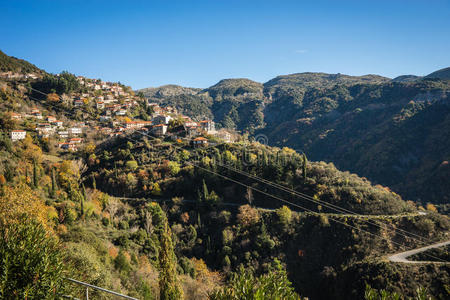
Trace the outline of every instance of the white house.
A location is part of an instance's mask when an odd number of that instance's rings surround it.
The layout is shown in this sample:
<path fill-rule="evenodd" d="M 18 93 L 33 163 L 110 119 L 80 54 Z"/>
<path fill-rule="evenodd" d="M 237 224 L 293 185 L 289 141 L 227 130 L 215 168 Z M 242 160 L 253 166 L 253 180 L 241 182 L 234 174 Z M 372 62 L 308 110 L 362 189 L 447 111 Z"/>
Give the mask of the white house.
<path fill-rule="evenodd" d="M 58 134 L 60 138 L 67 138 L 69 136 L 69 132 L 67 131 L 59 131 Z"/>
<path fill-rule="evenodd" d="M 12 131 L 11 132 L 11 137 L 12 141 L 22 140 L 25 139 L 26 135 L 26 131 L 20 130 L 14 130 Z"/>
<path fill-rule="evenodd" d="M 153 125 L 165 124 L 167 125 L 170 121 L 172 118 L 173 117 L 163 115 L 159 115 L 154 118 L 153 119 Z"/>
<path fill-rule="evenodd" d="M 163 124 L 159 124 L 152 127 L 152 133 L 156 135 L 157 136 L 162 136 L 166 134 L 167 130 L 167 126 Z"/>
<path fill-rule="evenodd" d="M 106 106 L 105 105 L 103 101 L 99 101 L 98 103 L 97 101 L 96 107 L 97 105 L 97 109 L 102 109 Z"/>
<path fill-rule="evenodd" d="M 215 132 L 215 125 L 214 121 L 209 120 L 205 120 L 200 122 L 200 125 L 202 129 L 209 133 L 211 132 Z"/>
<path fill-rule="evenodd" d="M 116 115 L 121 116 L 122 116 L 126 115 L 127 111 L 123 109 L 121 109 L 117 111 L 116 114 Z"/>
<path fill-rule="evenodd" d="M 53 125 L 58 127 L 59 128 L 63 127 L 63 121 L 57 120 L 55 120 L 51 122 L 52 124 Z"/>
<path fill-rule="evenodd" d="M 198 137 L 193 140 L 193 145 L 197 147 L 202 146 L 204 146 L 208 144 L 208 140 L 206 138 L 202 137 Z"/>
<path fill-rule="evenodd" d="M 77 135 L 82 134 L 82 129 L 77 127 L 73 127 L 68 129 L 68 133 L 71 135 Z"/>

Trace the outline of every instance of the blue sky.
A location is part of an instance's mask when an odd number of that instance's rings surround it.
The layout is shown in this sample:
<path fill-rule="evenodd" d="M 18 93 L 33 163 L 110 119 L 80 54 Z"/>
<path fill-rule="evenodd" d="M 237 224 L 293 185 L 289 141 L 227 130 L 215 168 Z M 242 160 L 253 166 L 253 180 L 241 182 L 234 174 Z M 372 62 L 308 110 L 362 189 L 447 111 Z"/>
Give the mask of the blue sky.
<path fill-rule="evenodd" d="M 0 2 L 0 49 L 9 55 L 26 59 L 49 72 L 55 73 L 66 70 L 79 75 L 111 81 L 120 81 L 135 88 L 173 84 L 197 87 L 207 87 L 224 78 L 246 77 L 259 82 L 264 82 L 278 75 L 314 71 L 355 75 L 376 74 L 392 77 L 404 74 L 424 75 L 441 68 L 450 66 L 450 1 L 427 0 L 355 1 L 263 1 L 230 0 L 190 1 L 76 1 L 68 0 L 38 1 L 1 1 Z"/>

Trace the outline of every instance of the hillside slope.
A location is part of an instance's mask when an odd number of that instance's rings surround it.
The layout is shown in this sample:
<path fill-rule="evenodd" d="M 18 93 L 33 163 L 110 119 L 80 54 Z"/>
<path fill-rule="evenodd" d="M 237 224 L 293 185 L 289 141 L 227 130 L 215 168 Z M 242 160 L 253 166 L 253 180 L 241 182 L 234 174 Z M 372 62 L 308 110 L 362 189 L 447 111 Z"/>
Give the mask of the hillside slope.
<path fill-rule="evenodd" d="M 23 74 L 23 75 L 31 73 L 41 75 L 43 75 L 45 72 L 34 65 L 24 60 L 9 56 L 0 50 L 0 73 L 7 72 L 11 72 L 15 74 Z"/>
<path fill-rule="evenodd" d="M 439 79 L 450 80 L 450 67 L 446 68 L 444 68 L 434 72 L 426 76 L 425 77 L 425 78 L 434 79 Z"/>
<path fill-rule="evenodd" d="M 433 73 L 424 78 L 411 75 L 402 76 L 392 79 L 376 75 L 354 76 L 319 73 L 302 73 L 279 76 L 261 85 L 246 79 L 224 80 L 215 85 L 196 94 L 159 98 L 160 103 L 176 105 L 191 116 L 205 116 L 213 118 L 221 126 L 268 136 L 269 144 L 279 146 L 287 145 L 301 152 L 305 151 L 312 159 L 334 162 L 338 168 L 351 171 L 392 188 L 408 199 L 424 202 L 449 203 L 447 184 L 443 184 L 448 173 L 447 167 L 449 159 L 448 145 L 449 81 L 429 77 L 446 77 L 447 68 Z"/>

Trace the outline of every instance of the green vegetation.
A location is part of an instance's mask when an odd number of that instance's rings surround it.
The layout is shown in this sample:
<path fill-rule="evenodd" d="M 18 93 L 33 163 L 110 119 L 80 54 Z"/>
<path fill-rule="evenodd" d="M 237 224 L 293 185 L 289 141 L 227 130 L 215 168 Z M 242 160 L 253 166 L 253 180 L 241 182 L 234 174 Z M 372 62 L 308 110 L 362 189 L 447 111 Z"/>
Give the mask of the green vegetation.
<path fill-rule="evenodd" d="M 421 286 L 438 299 L 448 299 L 449 270 L 446 265 L 405 265 L 388 263 L 382 257 L 401 249 L 400 244 L 416 247 L 423 245 L 416 239 L 406 237 L 394 228 L 406 230 L 433 242 L 444 238 L 450 229 L 448 218 L 438 214 L 434 205 L 427 204 L 427 215 L 418 214 L 416 205 L 405 201 L 390 189 L 348 172 L 341 172 L 331 163 L 314 161 L 315 152 L 271 147 L 248 141 L 245 135 L 237 143 L 223 144 L 210 143 L 210 147 L 193 148 L 188 142 L 166 138 L 143 137 L 136 131 L 128 138 L 101 139 L 92 137 L 81 151 L 62 154 L 52 151 L 51 140 L 28 134 L 24 140 L 12 142 L 7 134 L 13 129 L 34 130 L 35 124 L 26 119 L 16 122 L 11 113 L 22 108 L 40 108 L 50 100 L 54 104 L 52 113 L 59 116 L 72 107 L 64 93 L 83 92 L 72 74 L 64 73 L 59 76 L 48 75 L 36 80 L 7 80 L 1 82 L 0 97 L 1 116 L 0 161 L 0 293 L 18 298 L 55 298 L 63 293 L 82 298 L 84 288 L 63 281 L 63 277 L 73 278 L 143 299 L 300 299 L 299 295 L 317 299 L 362 299 L 366 294 L 373 298 L 415 297 L 417 288 Z M 352 101 L 368 101 L 395 92 L 394 84 L 374 75 L 358 78 L 317 74 L 295 74 L 271 82 L 269 94 L 265 86 L 245 79 L 225 80 L 206 90 L 169 86 L 149 91 L 156 102 L 163 102 L 168 98 L 181 103 L 187 98 L 193 101 L 182 106 L 194 108 L 193 115 L 209 114 L 225 126 L 251 130 L 261 127 L 273 128 L 278 117 L 287 122 L 298 116 L 301 124 L 320 122 L 331 112 L 339 110 L 346 114 L 364 114 L 367 109 Z M 415 118 L 432 105 L 428 103 L 411 103 L 395 113 L 392 121 L 398 126 Z M 99 116 L 96 108 L 85 103 L 88 116 L 79 112 L 66 117 L 88 123 Z M 411 84 L 408 89 L 415 90 L 421 83 L 424 91 L 440 91 L 444 82 L 428 80 Z M 52 93 L 40 101 L 27 98 L 29 83 Z M 143 101 L 124 118 L 137 116 L 149 119 L 151 108 Z M 334 204 L 360 215 L 340 214 L 318 200 Z M 287 89 L 280 87 L 287 83 L 309 82 L 306 89 Z M 108 295 L 97 291 L 89 291 L 93 299 L 108 299 Z M 262 118 L 264 111 L 271 111 L 276 119 Z M 170 124 L 171 129 L 179 127 L 182 122 L 178 119 Z M 307 195 L 311 201 L 297 197 L 296 193 Z M 349 162 L 355 162 L 352 157 L 343 156 Z M 256 176 L 274 183 L 257 180 Z M 283 108 L 276 111 L 276 102 Z M 286 188 L 276 188 L 273 183 Z"/>
<path fill-rule="evenodd" d="M 228 79 L 204 90 L 184 90 L 179 86 L 176 93 L 147 93 L 146 96 L 162 104 L 175 106 L 188 115 L 199 118 L 213 118 L 220 126 L 257 134 L 261 133 L 266 135 L 270 144 L 276 146 L 287 146 L 307 154 L 312 161 L 332 161 L 338 168 L 356 173 L 378 183 L 388 186 L 405 198 L 419 202 L 447 203 L 450 191 L 445 181 L 449 174 L 448 163 L 450 146 L 442 133 L 448 131 L 450 112 L 448 102 L 449 81 L 442 76 L 436 76 L 442 79 L 434 79 L 406 76 L 392 80 L 377 75 L 351 76 L 340 74 L 300 73 L 279 76 L 262 85 L 247 79 Z M 444 74 L 448 69 L 437 71 Z"/>
<path fill-rule="evenodd" d="M 32 64 L 24 60 L 9 56 L 0 50 L 0 72 L 10 72 L 22 74 L 27 74 L 31 73 L 38 74 L 42 74 L 46 72 L 44 72 Z"/>
<path fill-rule="evenodd" d="M 267 274 L 256 277 L 249 271 L 246 271 L 241 268 L 238 273 L 234 274 L 231 279 L 229 285 L 221 290 L 217 291 L 210 295 L 210 300 L 253 300 L 276 299 L 297 300 L 301 299 L 292 287 L 287 277 L 286 271 L 282 269 L 278 262 L 276 269 Z"/>
<path fill-rule="evenodd" d="M 57 293 L 64 294 L 65 286 L 63 283 L 63 251 L 54 236 L 46 231 L 42 225 L 37 222 L 28 220 L 24 218 L 19 218 L 16 223 L 0 224 L 0 257 L 2 262 L 0 265 L 0 297 L 3 299 L 10 298 L 25 299 L 49 299 L 56 298 Z"/>

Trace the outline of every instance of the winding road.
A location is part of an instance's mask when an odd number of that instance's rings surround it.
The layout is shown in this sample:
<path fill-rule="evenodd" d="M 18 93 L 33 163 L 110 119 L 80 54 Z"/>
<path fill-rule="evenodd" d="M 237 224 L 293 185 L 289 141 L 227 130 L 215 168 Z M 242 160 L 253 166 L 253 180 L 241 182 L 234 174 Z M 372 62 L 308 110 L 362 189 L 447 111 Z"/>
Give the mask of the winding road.
<path fill-rule="evenodd" d="M 450 244 L 450 240 L 448 241 L 442 242 L 419 248 L 407 251 L 395 254 L 388 257 L 388 260 L 392 262 L 408 263 L 412 264 L 427 263 L 450 263 L 450 262 L 442 261 L 444 262 L 436 261 L 413 261 L 406 259 L 411 256 L 425 251 L 430 249 L 442 247 L 447 245 Z"/>

